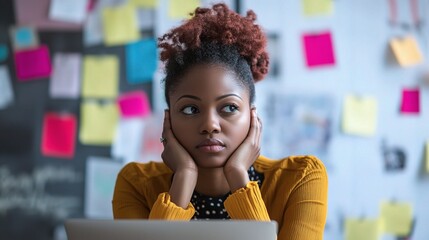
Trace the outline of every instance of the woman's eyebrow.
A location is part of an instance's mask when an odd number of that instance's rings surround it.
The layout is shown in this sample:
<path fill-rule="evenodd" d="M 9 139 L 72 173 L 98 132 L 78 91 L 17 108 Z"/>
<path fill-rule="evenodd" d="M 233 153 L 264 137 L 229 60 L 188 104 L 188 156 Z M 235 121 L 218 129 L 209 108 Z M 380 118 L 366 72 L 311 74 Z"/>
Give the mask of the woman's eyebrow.
<path fill-rule="evenodd" d="M 224 98 L 231 96 L 234 96 L 240 98 L 242 101 L 242 99 L 239 95 L 235 94 L 225 94 L 227 95 L 223 95 L 216 98 L 217 101 Z"/>
<path fill-rule="evenodd" d="M 176 102 L 183 98 L 188 98 L 195 99 L 201 101 L 201 99 L 195 96 L 191 95 L 184 95 L 182 96 L 176 100 Z"/>
<path fill-rule="evenodd" d="M 216 98 L 216 101 L 219 101 L 221 99 L 232 96 L 240 98 L 242 101 L 242 99 L 239 95 L 235 94 L 227 94 L 220 96 Z M 176 100 L 177 103 L 180 99 L 185 98 L 189 98 L 201 101 L 202 100 L 198 97 L 193 95 L 184 95 L 180 97 Z"/>

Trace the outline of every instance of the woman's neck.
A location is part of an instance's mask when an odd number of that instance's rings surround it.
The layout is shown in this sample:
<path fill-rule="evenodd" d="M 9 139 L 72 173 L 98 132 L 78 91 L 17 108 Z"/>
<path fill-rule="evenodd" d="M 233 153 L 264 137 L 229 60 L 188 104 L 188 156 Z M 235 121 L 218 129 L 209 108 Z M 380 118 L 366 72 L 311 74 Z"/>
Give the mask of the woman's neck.
<path fill-rule="evenodd" d="M 230 187 L 224 174 L 223 167 L 218 168 L 198 168 L 198 176 L 197 183 L 195 189 L 198 193 L 208 196 L 216 197 L 218 196 L 222 196 L 226 194 L 230 191 Z"/>

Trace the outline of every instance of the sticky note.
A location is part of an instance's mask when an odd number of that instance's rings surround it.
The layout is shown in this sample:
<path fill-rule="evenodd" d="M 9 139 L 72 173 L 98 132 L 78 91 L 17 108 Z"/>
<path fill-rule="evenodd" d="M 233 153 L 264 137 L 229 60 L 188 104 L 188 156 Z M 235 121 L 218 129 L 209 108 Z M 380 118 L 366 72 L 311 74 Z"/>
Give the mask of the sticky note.
<path fill-rule="evenodd" d="M 39 30 L 58 30 L 62 31 L 67 30 L 80 30 L 82 26 L 81 24 L 72 23 L 68 22 L 49 20 L 49 11 L 51 4 L 52 0 L 14 0 L 14 7 L 16 19 L 16 24 L 21 26 L 25 25 L 25 26 L 29 25 L 34 27 Z"/>
<path fill-rule="evenodd" d="M 0 66 L 0 109 L 3 109 L 10 105 L 13 101 L 14 100 L 14 96 L 9 73 L 7 66 Z"/>
<path fill-rule="evenodd" d="M 158 4 L 158 0 L 130 0 L 131 3 L 135 6 L 145 8 L 156 8 Z"/>
<path fill-rule="evenodd" d="M 385 202 L 381 202 L 381 217 L 384 224 L 384 232 L 392 234 L 399 236 L 405 236 L 409 234 L 412 226 L 413 212 L 413 207 L 408 203 Z"/>
<path fill-rule="evenodd" d="M 377 122 L 377 100 L 373 97 L 360 97 L 349 95 L 345 98 L 343 110 L 342 128 L 344 133 L 363 136 L 371 136 L 375 134 Z"/>
<path fill-rule="evenodd" d="M 153 39 L 147 39 L 126 45 L 126 66 L 127 78 L 128 82 L 133 84 L 138 83 L 148 82 L 152 80 L 155 71 L 157 67 L 157 58 L 156 41 Z"/>
<path fill-rule="evenodd" d="M 15 63 L 16 73 L 18 80 L 25 81 L 37 79 L 50 77 L 52 68 L 50 58 L 49 49 L 45 44 L 37 48 L 22 50 L 15 52 Z"/>
<path fill-rule="evenodd" d="M 84 212 L 86 218 L 92 218 L 113 219 L 113 216 L 111 200 L 113 196 L 116 179 L 119 172 L 123 166 L 120 162 L 107 158 L 90 156 L 87 160 L 86 165 L 85 187 Z"/>
<path fill-rule="evenodd" d="M 145 92 L 143 91 L 133 91 L 135 92 L 131 92 L 123 94 L 119 97 L 117 101 L 120 109 L 121 115 L 123 118 L 138 117 L 143 117 L 149 115 L 151 111 L 150 108 L 150 104 L 147 96 Z"/>
<path fill-rule="evenodd" d="M 121 159 L 123 163 L 126 163 L 139 160 L 139 156 L 140 150 L 142 146 L 142 140 L 144 125 L 144 119 L 140 118 L 129 118 L 127 119 L 121 119 L 118 125 L 117 130 L 113 144 L 111 150 L 111 155 L 116 159 Z"/>
<path fill-rule="evenodd" d="M 80 93 L 81 63 L 81 55 L 77 53 L 57 53 L 54 57 L 54 67 L 50 83 L 50 96 L 54 98 L 78 98 Z"/>
<path fill-rule="evenodd" d="M 311 34 L 307 34 L 303 35 L 303 42 L 306 58 L 306 63 L 309 68 L 320 66 L 335 65 L 334 47 L 332 41 L 331 32 L 323 32 L 321 33 Z"/>
<path fill-rule="evenodd" d="M 180 0 L 170 0 L 169 2 L 169 6 L 168 14 L 169 12 L 169 17 L 173 19 L 179 19 L 190 18 L 190 13 L 194 12 L 196 8 L 200 6 L 200 1 L 198 0 L 188 0 L 184 1 Z"/>
<path fill-rule="evenodd" d="M 326 15 L 330 15 L 333 13 L 334 5 L 333 0 L 303 0 L 301 1 L 302 5 L 304 14 L 308 16 Z"/>
<path fill-rule="evenodd" d="M 113 55 L 103 55 L 97 56 L 93 55 L 89 55 L 84 58 L 83 67 L 82 97 L 107 98 L 116 98 L 118 90 L 119 74 L 119 61 L 117 57 Z"/>
<path fill-rule="evenodd" d="M 117 107 L 114 102 L 99 103 L 94 101 L 85 101 L 81 106 L 81 123 L 79 137 L 81 143 L 89 145 L 111 145 L 114 138 L 118 120 L 119 116 Z"/>
<path fill-rule="evenodd" d="M 408 113 L 415 114 L 419 113 L 420 109 L 420 92 L 418 88 L 414 89 L 403 89 L 402 93 L 401 110 L 402 113 Z"/>
<path fill-rule="evenodd" d="M 393 51 L 395 57 L 398 63 L 403 67 L 407 67 L 419 64 L 423 62 L 423 56 L 416 40 L 413 36 L 407 36 L 403 38 L 397 38 L 393 39 L 390 41 L 390 45 Z"/>
<path fill-rule="evenodd" d="M 347 219 L 345 223 L 345 239 L 348 240 L 378 240 L 382 232 L 383 227 L 382 222 L 378 219 Z"/>
<path fill-rule="evenodd" d="M 33 27 L 26 27 L 22 26 L 24 27 L 12 27 L 10 31 L 12 45 L 15 50 L 19 50 L 37 47 L 39 44 L 39 40 L 35 30 Z"/>
<path fill-rule="evenodd" d="M 7 59 L 8 55 L 9 52 L 6 44 L 0 44 L 0 62 L 5 61 Z"/>
<path fill-rule="evenodd" d="M 120 6 L 114 7 L 108 7 L 104 8 L 102 15 L 103 22 L 104 26 L 104 41 L 107 46 L 118 45 L 124 44 L 136 41 L 140 38 L 140 34 L 139 29 L 136 8 L 129 4 L 125 4 Z"/>
<path fill-rule="evenodd" d="M 88 6 L 88 0 L 51 0 L 51 3 L 49 11 L 49 18 L 54 20 L 67 22 L 78 23 L 82 23 L 85 19 Z"/>
<path fill-rule="evenodd" d="M 75 144 L 77 123 L 76 118 L 73 114 L 65 113 L 60 113 L 50 112 L 45 114 L 43 122 L 42 142 L 41 147 L 41 151 L 43 155 L 52 157 L 67 158 L 71 159 L 74 155 L 75 151 Z"/>
<path fill-rule="evenodd" d="M 426 146 L 426 158 L 425 156 L 426 160 L 426 172 L 429 173 L 429 141 L 427 141 Z"/>

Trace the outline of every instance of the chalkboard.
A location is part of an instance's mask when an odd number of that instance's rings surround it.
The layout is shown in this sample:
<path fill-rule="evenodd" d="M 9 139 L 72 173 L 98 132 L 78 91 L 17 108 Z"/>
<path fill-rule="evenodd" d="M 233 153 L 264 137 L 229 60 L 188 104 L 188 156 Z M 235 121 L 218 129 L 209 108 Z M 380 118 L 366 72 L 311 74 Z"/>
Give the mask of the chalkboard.
<path fill-rule="evenodd" d="M 64 219 L 72 217 L 84 217 L 85 167 L 88 156 L 110 157 L 111 147 L 96 147 L 81 144 L 76 137 L 75 157 L 71 161 L 42 156 L 40 149 L 43 115 L 49 111 L 68 112 L 74 114 L 79 121 L 81 99 L 52 99 L 49 95 L 49 79 L 41 79 L 23 83 L 16 80 L 10 41 L 9 36 L 9 28 L 15 24 L 14 5 L 12 0 L 3 0 L 0 4 L 0 43 L 7 43 L 9 50 L 9 58 L 0 64 L 8 67 L 15 97 L 12 105 L 0 110 L 0 239 L 53 239 L 56 229 L 63 224 Z M 45 44 L 49 47 L 51 58 L 56 53 L 106 54 L 113 54 L 118 57 L 120 64 L 120 77 L 119 92 L 125 92 L 138 89 L 146 92 L 151 100 L 151 83 L 129 85 L 125 79 L 124 46 L 108 47 L 100 45 L 87 48 L 82 45 L 82 31 L 38 31 L 40 44 Z M 153 30 L 142 31 L 142 37 L 153 37 Z"/>

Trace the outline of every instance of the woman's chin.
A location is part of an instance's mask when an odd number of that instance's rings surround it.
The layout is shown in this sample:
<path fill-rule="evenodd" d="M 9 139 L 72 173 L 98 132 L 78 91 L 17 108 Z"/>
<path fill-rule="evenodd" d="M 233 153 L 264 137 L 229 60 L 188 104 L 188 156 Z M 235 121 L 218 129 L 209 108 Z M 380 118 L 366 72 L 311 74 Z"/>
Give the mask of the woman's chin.
<path fill-rule="evenodd" d="M 196 161 L 196 165 L 200 168 L 223 168 L 225 165 L 227 161 L 227 159 L 217 156 L 215 157 L 205 157 L 204 159 L 200 158 L 196 158 L 195 163 Z"/>

